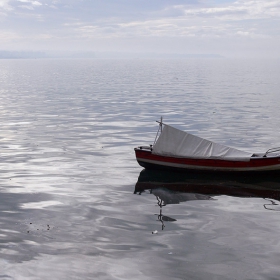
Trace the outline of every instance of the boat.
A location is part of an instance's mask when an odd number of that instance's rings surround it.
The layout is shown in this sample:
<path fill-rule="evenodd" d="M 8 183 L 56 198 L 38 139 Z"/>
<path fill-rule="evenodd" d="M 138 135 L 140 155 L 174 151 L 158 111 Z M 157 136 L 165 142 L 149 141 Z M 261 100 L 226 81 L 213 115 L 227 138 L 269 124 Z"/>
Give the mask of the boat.
<path fill-rule="evenodd" d="M 280 147 L 268 149 L 265 153 L 252 153 L 241 150 L 216 143 L 206 139 L 196 136 L 163 123 L 161 118 L 159 122 L 159 129 L 153 145 L 147 146 L 140 146 L 134 149 L 137 161 L 139 165 L 147 169 L 166 169 L 186 172 L 191 171 L 222 173 L 251 173 L 258 174 L 268 172 L 278 172 L 280 175 Z"/>

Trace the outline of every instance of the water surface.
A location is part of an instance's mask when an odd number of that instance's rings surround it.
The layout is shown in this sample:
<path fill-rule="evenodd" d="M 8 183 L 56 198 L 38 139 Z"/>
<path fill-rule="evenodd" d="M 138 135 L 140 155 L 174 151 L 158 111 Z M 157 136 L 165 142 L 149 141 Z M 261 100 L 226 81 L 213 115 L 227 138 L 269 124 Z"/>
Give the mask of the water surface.
<path fill-rule="evenodd" d="M 0 118 L 1 122 L 0 141 L 1 148 L 0 177 L 0 278 L 5 279 L 235 279 L 280 279 L 279 212 L 280 208 L 277 189 L 280 182 L 277 177 L 258 180 L 248 178 L 242 182 L 225 178 L 209 179 L 202 175 L 184 178 L 183 189 L 170 189 L 166 177 L 163 182 L 152 179 L 156 186 L 152 191 L 146 187 L 139 192 L 137 187 L 142 179 L 142 168 L 136 164 L 133 148 L 139 145 L 152 144 L 157 130 L 156 121 L 161 115 L 167 123 L 209 139 L 238 148 L 254 152 L 264 152 L 269 148 L 279 146 L 279 85 L 280 61 L 265 60 L 192 59 L 184 60 L 2 60 L 0 66 Z"/>

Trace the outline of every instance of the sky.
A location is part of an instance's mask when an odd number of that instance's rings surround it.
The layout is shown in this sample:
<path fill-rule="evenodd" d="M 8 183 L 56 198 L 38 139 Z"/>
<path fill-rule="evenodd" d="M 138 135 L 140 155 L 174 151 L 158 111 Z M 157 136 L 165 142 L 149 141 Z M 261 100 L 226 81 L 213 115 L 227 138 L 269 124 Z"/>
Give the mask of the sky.
<path fill-rule="evenodd" d="M 13 51 L 71 51 L 104 52 L 175 54 L 216 54 L 228 57 L 280 57 L 280 0 L 240 0 L 236 1 L 226 0 L 107 0 L 0 0 L 0 50 Z"/>

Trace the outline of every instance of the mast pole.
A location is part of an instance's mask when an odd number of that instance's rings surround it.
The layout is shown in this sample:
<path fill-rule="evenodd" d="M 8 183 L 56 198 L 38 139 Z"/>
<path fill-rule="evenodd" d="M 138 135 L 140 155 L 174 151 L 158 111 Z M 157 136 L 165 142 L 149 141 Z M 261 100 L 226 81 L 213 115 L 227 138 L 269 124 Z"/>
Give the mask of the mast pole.
<path fill-rule="evenodd" d="M 156 121 L 158 124 L 159 122 L 159 127 L 155 138 L 153 146 L 154 146 L 157 140 L 159 134 L 159 130 L 162 134 L 162 128 L 163 122 L 162 123 L 163 119 L 163 118 L 161 115 L 160 121 Z"/>

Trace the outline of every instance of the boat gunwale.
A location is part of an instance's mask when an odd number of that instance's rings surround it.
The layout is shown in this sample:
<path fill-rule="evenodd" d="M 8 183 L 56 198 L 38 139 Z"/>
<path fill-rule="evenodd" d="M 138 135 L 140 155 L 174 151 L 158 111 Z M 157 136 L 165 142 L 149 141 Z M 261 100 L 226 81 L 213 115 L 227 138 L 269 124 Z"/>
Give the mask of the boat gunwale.
<path fill-rule="evenodd" d="M 238 161 L 215 159 L 203 159 L 197 158 L 179 157 L 181 158 L 176 157 L 164 156 L 153 154 L 151 150 L 145 149 L 135 148 L 136 158 L 140 166 L 147 168 L 160 168 L 169 169 L 184 170 L 205 171 L 212 172 L 210 171 L 220 172 L 259 172 L 257 171 L 263 172 L 280 171 L 280 156 L 270 157 L 251 157 L 249 161 Z"/>

